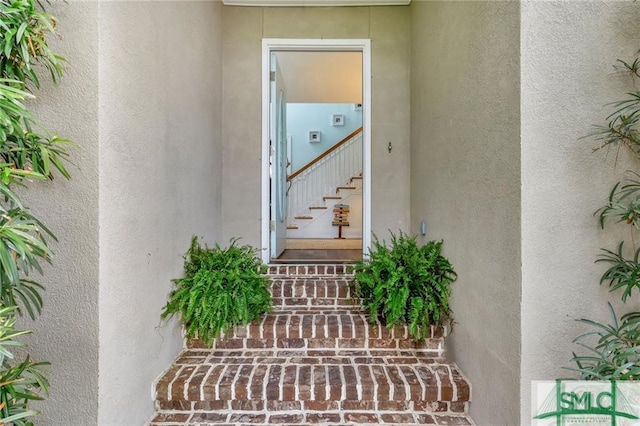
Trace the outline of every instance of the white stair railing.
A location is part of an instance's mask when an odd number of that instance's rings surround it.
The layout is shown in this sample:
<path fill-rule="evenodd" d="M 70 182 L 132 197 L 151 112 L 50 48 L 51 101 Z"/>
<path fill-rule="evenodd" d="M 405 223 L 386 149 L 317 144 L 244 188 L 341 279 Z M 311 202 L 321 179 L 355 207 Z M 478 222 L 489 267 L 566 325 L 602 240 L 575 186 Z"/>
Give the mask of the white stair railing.
<path fill-rule="evenodd" d="M 288 217 L 291 222 L 297 216 L 310 215 L 310 206 L 324 206 L 323 196 L 336 195 L 336 187 L 349 185 L 352 177 L 359 176 L 362 170 L 362 132 L 358 132 L 348 140 L 302 172 L 296 175 L 289 181 L 288 196 Z"/>

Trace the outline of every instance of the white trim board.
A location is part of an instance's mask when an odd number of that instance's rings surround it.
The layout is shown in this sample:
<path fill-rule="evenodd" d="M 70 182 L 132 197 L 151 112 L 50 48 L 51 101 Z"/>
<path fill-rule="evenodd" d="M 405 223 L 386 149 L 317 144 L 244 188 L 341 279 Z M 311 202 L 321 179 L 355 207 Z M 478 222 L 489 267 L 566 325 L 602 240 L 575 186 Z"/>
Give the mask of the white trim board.
<path fill-rule="evenodd" d="M 266 263 L 270 263 L 269 194 L 269 117 L 270 57 L 272 51 L 358 51 L 363 53 L 363 128 L 363 236 L 362 240 L 363 256 L 367 256 L 371 241 L 371 44 L 369 39 L 262 39 L 262 171 L 261 194 L 261 224 L 262 260 Z"/>

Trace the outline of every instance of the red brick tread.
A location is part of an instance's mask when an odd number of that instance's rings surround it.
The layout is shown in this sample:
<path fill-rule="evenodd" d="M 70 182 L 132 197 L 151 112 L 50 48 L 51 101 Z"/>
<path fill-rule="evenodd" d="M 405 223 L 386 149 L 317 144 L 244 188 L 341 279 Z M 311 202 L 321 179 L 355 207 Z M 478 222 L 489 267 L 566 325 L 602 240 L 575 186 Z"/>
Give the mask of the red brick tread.
<path fill-rule="evenodd" d="M 469 401 L 469 385 L 454 364 L 428 363 L 422 362 L 414 355 L 389 359 L 372 357 L 355 358 L 323 356 L 314 357 L 309 356 L 291 357 L 259 357 L 208 356 L 203 358 L 183 356 L 182 364 L 179 359 L 157 384 L 156 398 L 162 408 L 164 402 L 170 408 L 172 401 L 211 401 L 230 400 L 287 401 L 374 401 L 465 402 Z"/>
<path fill-rule="evenodd" d="M 268 272 L 269 276 L 282 276 L 292 278 L 302 275 L 306 276 L 329 277 L 343 277 L 350 278 L 353 274 L 353 267 L 349 265 L 333 264 L 319 264 L 315 265 L 273 265 L 269 267 Z"/>
<path fill-rule="evenodd" d="M 400 424 L 409 425 L 421 425 L 425 424 L 440 425 L 473 425 L 472 420 L 462 413 L 455 414 L 451 413 L 443 414 L 418 413 L 409 411 L 391 411 L 379 413 L 353 410 L 337 410 L 315 412 L 304 408 L 298 408 L 304 412 L 292 414 L 288 412 L 268 411 L 263 408 L 258 411 L 234 410 L 193 412 L 193 411 L 158 413 L 149 425 L 150 426 L 215 425 L 250 425 L 285 424 L 289 425 L 318 424 L 328 425 L 333 424 L 387 425 L 391 426 Z M 243 408 L 239 403 L 237 408 Z M 362 401 L 355 401 L 358 405 Z"/>

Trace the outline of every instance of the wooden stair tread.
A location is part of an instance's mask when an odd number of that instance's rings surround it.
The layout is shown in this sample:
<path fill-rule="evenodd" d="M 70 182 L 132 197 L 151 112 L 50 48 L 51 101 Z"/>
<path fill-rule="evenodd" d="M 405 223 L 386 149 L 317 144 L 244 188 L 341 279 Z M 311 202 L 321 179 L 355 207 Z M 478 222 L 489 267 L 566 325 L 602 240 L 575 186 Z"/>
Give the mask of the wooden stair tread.
<path fill-rule="evenodd" d="M 299 220 L 308 220 L 313 219 L 313 216 L 295 216 L 294 219 Z"/>
<path fill-rule="evenodd" d="M 309 209 L 312 210 L 320 210 L 327 209 L 327 207 L 325 206 L 310 206 Z"/>

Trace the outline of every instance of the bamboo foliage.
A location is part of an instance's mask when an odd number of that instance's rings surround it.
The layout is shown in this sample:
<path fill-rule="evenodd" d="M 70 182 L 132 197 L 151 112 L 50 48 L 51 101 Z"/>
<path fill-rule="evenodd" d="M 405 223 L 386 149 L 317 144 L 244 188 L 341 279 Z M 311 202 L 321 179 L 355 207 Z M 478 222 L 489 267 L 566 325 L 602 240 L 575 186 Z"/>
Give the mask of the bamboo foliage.
<path fill-rule="evenodd" d="M 581 378 L 587 380 L 640 380 L 640 312 L 630 312 L 619 317 L 609 302 L 610 322 L 605 323 L 583 318 L 579 320 L 591 330 L 574 339 L 574 343 L 580 347 L 579 353 L 574 352 L 571 361 L 576 365 L 567 369 L 579 372 Z M 605 205 L 596 211 L 602 230 L 613 225 L 626 227 L 628 231 L 628 239 L 619 242 L 615 249 L 603 248 L 596 262 L 604 264 L 607 268 L 601 276 L 600 284 L 608 284 L 610 291 L 618 293 L 624 304 L 640 289 L 640 250 L 636 241 L 637 232 L 640 228 L 640 174 L 637 169 L 638 164 L 636 161 L 636 170 L 627 170 L 624 177 L 611 188 Z M 640 160 L 640 92 L 628 92 L 622 100 L 611 104 L 613 111 L 606 118 L 606 124 L 595 126 L 595 131 L 587 136 L 600 144 L 593 151 L 614 151 L 616 158 L 624 153 L 628 153 L 632 159 Z M 631 75 L 634 79 L 640 77 L 640 57 L 631 62 L 618 60 L 616 68 Z"/>
<path fill-rule="evenodd" d="M 48 45 L 49 38 L 55 35 L 57 20 L 33 0 L 0 0 L 0 425 L 29 426 L 37 412 L 29 408 L 29 403 L 47 396 L 48 384 L 43 368 L 49 363 L 32 361 L 28 355 L 21 361 L 16 359 L 10 348 L 24 346 L 18 339 L 29 331 L 15 331 L 16 315 L 26 314 L 34 320 L 43 308 L 43 286 L 33 279 L 34 272 L 42 273 L 42 264 L 51 262 L 52 253 L 48 242 L 56 237 L 42 221 L 31 213 L 15 192 L 16 187 L 25 187 L 35 181 L 53 180 L 56 173 L 66 178 L 71 177 L 64 164 L 68 159 L 68 147 L 73 146 L 72 142 L 49 132 L 39 125 L 29 106 L 35 101 L 34 90 L 41 87 L 40 73 L 44 70 L 55 84 L 65 72 L 62 66 L 64 59 L 52 52 Z"/>

